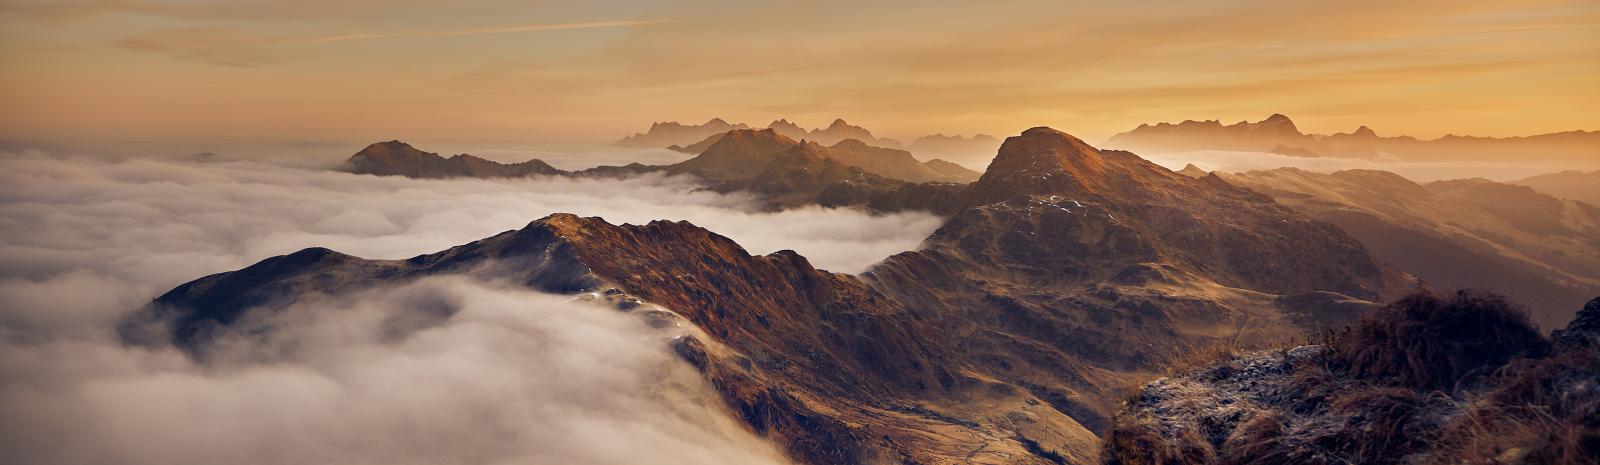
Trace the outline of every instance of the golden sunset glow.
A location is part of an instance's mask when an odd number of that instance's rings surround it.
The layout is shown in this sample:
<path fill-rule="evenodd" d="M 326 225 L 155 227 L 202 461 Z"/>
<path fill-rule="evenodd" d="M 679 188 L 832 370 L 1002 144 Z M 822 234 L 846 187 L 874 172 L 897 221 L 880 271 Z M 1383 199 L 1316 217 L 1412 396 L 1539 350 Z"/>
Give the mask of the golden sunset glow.
<path fill-rule="evenodd" d="M 262 140 L 375 140 L 399 137 L 505 140 L 611 140 L 665 119 L 697 123 L 715 117 L 761 125 L 780 116 L 811 127 L 842 117 L 892 137 L 909 138 L 934 132 L 1010 134 L 1044 124 L 1098 140 L 1145 122 L 1219 118 L 1229 122 L 1288 113 L 1308 132 L 1333 133 L 1367 125 L 1383 134 L 1434 137 L 1450 133 L 1501 137 L 1600 127 L 1600 4 L 1591 1 L 869 2 L 580 2 L 483 2 L 463 7 L 450 2 L 327 2 L 264 0 L 240 2 L 10 1 L 0 8 L 0 137 L 207 138 Z"/>

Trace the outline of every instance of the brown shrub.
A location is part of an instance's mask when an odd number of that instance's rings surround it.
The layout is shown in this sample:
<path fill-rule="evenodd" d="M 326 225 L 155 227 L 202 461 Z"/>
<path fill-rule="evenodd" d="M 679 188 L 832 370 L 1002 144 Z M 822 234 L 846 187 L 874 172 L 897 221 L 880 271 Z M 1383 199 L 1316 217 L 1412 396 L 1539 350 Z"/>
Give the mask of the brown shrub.
<path fill-rule="evenodd" d="M 1475 396 L 1469 407 L 1445 431 L 1432 464 L 1492 464 L 1511 463 L 1577 465 L 1595 465 L 1600 462 L 1600 353 L 1594 347 L 1569 347 L 1545 358 L 1517 360 L 1507 365 L 1487 382 L 1487 391 Z"/>
<path fill-rule="evenodd" d="M 1463 290 L 1446 299 L 1430 294 L 1415 294 L 1366 313 L 1352 330 L 1333 340 L 1333 360 L 1357 377 L 1380 382 L 1391 381 L 1416 389 L 1452 391 L 1466 381 L 1489 373 L 1517 356 L 1543 354 L 1551 345 L 1529 322 L 1526 311 L 1499 296 Z"/>

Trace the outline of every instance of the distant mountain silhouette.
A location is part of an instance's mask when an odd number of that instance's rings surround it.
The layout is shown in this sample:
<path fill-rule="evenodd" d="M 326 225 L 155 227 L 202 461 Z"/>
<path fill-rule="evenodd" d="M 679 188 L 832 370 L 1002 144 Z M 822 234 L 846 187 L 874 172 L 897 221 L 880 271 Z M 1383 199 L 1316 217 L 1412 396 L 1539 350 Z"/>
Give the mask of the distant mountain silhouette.
<path fill-rule="evenodd" d="M 558 175 L 564 172 L 544 162 L 536 159 L 514 164 L 504 164 L 464 154 L 446 158 L 434 153 L 421 151 L 399 140 L 371 144 L 348 159 L 343 168 L 354 173 L 382 175 L 397 175 L 418 178 L 472 177 L 489 178 L 524 177 L 534 175 Z"/>
<path fill-rule="evenodd" d="M 1228 126 L 1216 120 L 1199 121 L 1189 120 L 1178 123 L 1141 124 L 1133 130 L 1115 135 L 1106 143 L 1108 147 L 1144 152 L 1175 152 L 1201 150 L 1224 150 L 1269 152 L 1295 156 L 1315 156 L 1372 158 L 1384 155 L 1413 160 L 1503 160 L 1506 154 L 1516 154 L 1523 159 L 1562 161 L 1592 161 L 1600 158 L 1600 132 L 1572 131 L 1521 137 L 1495 138 L 1448 135 L 1432 140 L 1420 140 L 1409 136 L 1383 137 L 1364 125 L 1352 132 L 1329 135 L 1304 134 L 1287 116 L 1275 114 L 1259 122 L 1242 121 Z"/>
<path fill-rule="evenodd" d="M 1590 172 L 1570 171 L 1534 176 L 1509 183 L 1530 187 L 1539 192 L 1563 198 L 1580 201 L 1593 205 L 1600 206 L 1600 169 Z"/>
<path fill-rule="evenodd" d="M 723 134 L 732 130 L 752 129 L 748 124 L 729 124 L 720 119 L 714 119 L 702 126 L 686 126 L 675 122 L 655 123 L 648 132 L 630 136 L 619 141 L 618 145 L 632 147 L 657 147 L 698 154 Z M 847 139 L 854 139 L 874 146 L 888 148 L 901 148 L 900 142 L 892 139 L 879 138 L 863 127 L 852 125 L 841 119 L 835 119 L 828 127 L 808 130 L 785 119 L 780 119 L 772 122 L 766 127 L 785 137 L 796 140 L 806 140 L 825 145 L 832 145 Z"/>
<path fill-rule="evenodd" d="M 650 129 L 644 133 L 639 133 L 625 137 L 618 141 L 617 145 L 625 147 L 642 148 L 663 148 L 673 145 L 686 145 L 714 134 L 718 134 L 737 129 L 749 129 L 748 125 L 742 123 L 736 124 L 731 124 L 719 118 L 714 118 L 701 125 L 686 125 L 675 122 L 661 122 L 653 123 Z"/>
<path fill-rule="evenodd" d="M 897 191 L 910 182 L 965 183 L 978 179 L 979 173 L 942 161 L 919 162 L 907 151 L 870 146 L 851 138 L 827 147 L 813 142 L 800 142 L 780 135 L 773 129 L 755 130 L 733 130 L 710 138 L 705 150 L 694 158 L 673 165 L 655 166 L 636 164 L 625 166 L 604 166 L 571 172 L 559 170 L 539 160 L 513 164 L 503 164 L 466 155 L 446 159 L 397 141 L 372 144 L 350 158 L 344 166 L 345 170 L 360 174 L 397 175 L 419 178 L 475 177 L 490 178 L 547 175 L 590 177 L 625 177 L 654 172 L 691 175 L 706 181 L 713 190 L 724 192 L 746 191 L 758 194 L 775 207 L 820 203 L 827 206 L 863 205 L 876 195 Z"/>
<path fill-rule="evenodd" d="M 914 153 L 922 154 L 926 156 L 956 156 L 960 157 L 993 153 L 1000 146 L 1001 140 L 986 134 L 976 134 L 970 138 L 965 138 L 960 135 L 947 136 L 941 133 L 917 138 L 907 147 Z"/>

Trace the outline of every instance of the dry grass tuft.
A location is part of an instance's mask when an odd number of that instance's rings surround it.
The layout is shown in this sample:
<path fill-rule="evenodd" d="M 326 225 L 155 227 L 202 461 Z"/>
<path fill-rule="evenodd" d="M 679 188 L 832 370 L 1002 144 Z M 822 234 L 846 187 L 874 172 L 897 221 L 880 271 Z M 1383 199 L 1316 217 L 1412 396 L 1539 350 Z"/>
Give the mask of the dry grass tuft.
<path fill-rule="evenodd" d="M 1470 291 L 1459 291 L 1447 299 L 1429 294 L 1412 295 L 1366 314 L 1351 332 L 1333 340 L 1334 359 L 1354 376 L 1374 380 L 1392 380 L 1414 389 L 1453 391 L 1463 383 L 1488 374 L 1517 356 L 1538 356 L 1549 350 L 1550 344 L 1529 322 L 1526 311 L 1498 296 Z"/>

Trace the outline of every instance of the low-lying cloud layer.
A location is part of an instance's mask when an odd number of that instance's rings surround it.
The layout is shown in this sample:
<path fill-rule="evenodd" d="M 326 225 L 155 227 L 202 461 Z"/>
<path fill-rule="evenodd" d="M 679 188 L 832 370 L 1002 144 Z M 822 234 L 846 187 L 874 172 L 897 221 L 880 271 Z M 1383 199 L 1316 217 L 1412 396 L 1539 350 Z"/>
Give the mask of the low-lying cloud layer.
<path fill-rule="evenodd" d="M 199 367 L 172 350 L 129 349 L 117 343 L 111 329 L 118 318 L 176 284 L 313 245 L 370 258 L 403 258 L 477 240 L 558 211 L 600 216 L 613 223 L 684 219 L 732 238 L 756 254 L 792 248 L 826 269 L 856 273 L 891 254 L 913 248 L 941 222 L 927 214 L 872 216 L 853 211 L 813 208 L 774 213 L 757 211 L 748 197 L 697 191 L 690 179 L 651 176 L 622 181 L 561 179 L 428 181 L 355 175 L 246 162 L 199 163 L 168 160 L 104 158 L 25 152 L 0 155 L 0 281 L 0 462 L 13 463 L 714 463 L 769 463 L 779 460 L 770 445 L 732 423 L 700 380 L 666 351 L 665 335 L 620 312 L 567 302 L 568 298 L 455 280 L 433 280 L 358 296 L 310 299 L 290 311 L 292 321 L 270 347 L 241 344 L 249 355 Z M 394 329 L 385 316 L 441 302 L 457 313 L 442 325 L 414 329 L 398 340 L 378 334 Z"/>

